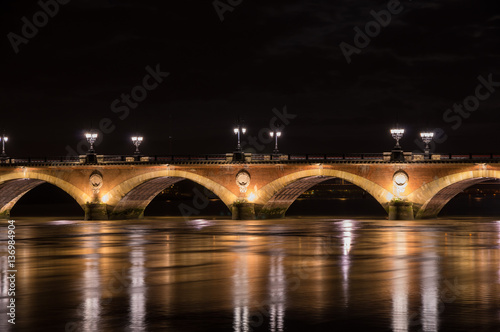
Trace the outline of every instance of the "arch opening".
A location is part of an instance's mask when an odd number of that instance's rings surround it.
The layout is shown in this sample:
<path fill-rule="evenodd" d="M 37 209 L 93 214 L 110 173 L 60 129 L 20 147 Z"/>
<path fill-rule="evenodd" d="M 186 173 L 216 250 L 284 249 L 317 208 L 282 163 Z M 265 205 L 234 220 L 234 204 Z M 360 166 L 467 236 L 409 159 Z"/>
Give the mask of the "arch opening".
<path fill-rule="evenodd" d="M 18 179 L 10 180 L 0 184 L 0 218 L 8 218 L 12 215 L 17 216 L 81 216 L 84 210 L 73 197 L 62 189 L 55 185 L 39 179 L 24 178 Z"/>
<path fill-rule="evenodd" d="M 144 182 L 136 186 L 123 196 L 112 210 L 110 214 L 110 219 L 131 219 L 142 218 L 145 214 L 150 215 L 165 215 L 165 211 L 169 212 L 169 215 L 176 215 L 187 216 L 203 214 L 204 210 L 209 204 L 210 200 L 217 200 L 228 210 L 226 206 L 219 197 L 207 188 L 196 182 L 183 177 L 164 176 L 151 179 Z M 169 199 L 162 199 L 162 196 L 168 197 L 169 189 L 181 189 L 184 193 L 180 195 L 175 208 L 161 203 L 169 203 L 170 206 L 172 202 L 164 202 Z M 190 188 L 191 193 L 186 195 L 186 188 Z"/>
<path fill-rule="evenodd" d="M 318 183 L 308 189 L 295 199 L 286 212 L 286 216 L 330 216 L 332 215 L 346 217 L 364 217 L 383 218 L 387 216 L 386 211 L 378 201 L 365 190 L 360 187 L 342 179 L 333 177 Z"/>
<path fill-rule="evenodd" d="M 144 216 L 176 216 L 193 217 L 205 215 L 206 216 L 231 216 L 231 212 L 229 209 L 219 197 L 205 187 L 193 181 L 184 179 L 163 190 L 154 198 L 146 208 L 144 212 Z"/>
<path fill-rule="evenodd" d="M 500 191 L 500 179 L 489 177 L 482 177 L 480 178 L 471 178 L 456 182 L 445 187 L 440 190 L 426 202 L 422 206 L 416 213 L 416 218 L 421 219 L 436 218 L 442 211 L 448 215 L 454 215 L 451 209 L 458 209 L 458 212 L 462 211 L 462 213 L 469 214 L 466 210 L 473 207 L 474 203 L 472 191 L 469 195 L 469 199 L 461 200 L 459 195 L 463 193 L 468 189 L 475 188 L 482 184 L 491 183 L 496 185 L 496 191 Z M 458 199 L 458 205 L 449 206 L 450 201 L 455 199 Z M 481 214 L 482 215 L 492 214 L 493 211 L 487 211 Z M 450 209 L 446 209 L 448 205 Z M 498 198 L 500 200 L 500 194 Z"/>
<path fill-rule="evenodd" d="M 376 211 L 375 214 L 386 215 L 386 210 L 384 206 L 367 191 L 363 188 L 339 177 L 319 175 L 320 176 L 311 176 L 303 177 L 289 183 L 274 193 L 266 203 L 261 208 L 256 211 L 259 218 L 283 218 L 292 205 L 300 199 L 315 195 L 312 191 L 322 185 L 346 185 L 352 188 L 358 188 L 359 192 L 363 199 L 368 198 L 372 206 L 371 210 Z M 318 200 L 314 203 L 310 204 L 297 204 L 291 212 L 294 215 L 300 214 L 313 215 L 320 211 L 312 211 L 316 208 L 327 203 Z M 322 199 L 331 199 L 333 195 L 325 195 Z M 324 215 L 326 214 L 331 215 L 332 211 L 327 212 L 323 209 L 324 213 L 318 213 Z M 328 193 L 324 189 L 323 194 Z M 346 200 L 348 197 L 340 197 Z"/>

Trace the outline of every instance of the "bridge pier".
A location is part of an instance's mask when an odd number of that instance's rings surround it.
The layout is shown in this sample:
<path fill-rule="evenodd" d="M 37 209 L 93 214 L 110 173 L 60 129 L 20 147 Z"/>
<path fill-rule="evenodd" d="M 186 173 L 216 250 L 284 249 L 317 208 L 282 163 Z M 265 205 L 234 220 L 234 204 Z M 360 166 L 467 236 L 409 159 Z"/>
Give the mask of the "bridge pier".
<path fill-rule="evenodd" d="M 414 220 L 413 203 L 408 201 L 403 201 L 399 200 L 395 201 L 394 200 L 389 203 L 389 209 L 388 213 L 389 215 L 388 219 L 391 220 Z"/>
<path fill-rule="evenodd" d="M 85 220 L 108 220 L 107 206 L 106 204 L 98 203 L 87 203 L 82 207 L 85 213 Z"/>
<path fill-rule="evenodd" d="M 231 208 L 232 215 L 232 219 L 235 220 L 251 220 L 255 219 L 256 215 L 255 212 L 255 204 L 253 203 L 248 203 L 244 202 L 246 203 L 234 203 Z"/>
<path fill-rule="evenodd" d="M 2 211 L 0 213 L 0 220 L 5 219 L 10 219 L 10 209 Z"/>

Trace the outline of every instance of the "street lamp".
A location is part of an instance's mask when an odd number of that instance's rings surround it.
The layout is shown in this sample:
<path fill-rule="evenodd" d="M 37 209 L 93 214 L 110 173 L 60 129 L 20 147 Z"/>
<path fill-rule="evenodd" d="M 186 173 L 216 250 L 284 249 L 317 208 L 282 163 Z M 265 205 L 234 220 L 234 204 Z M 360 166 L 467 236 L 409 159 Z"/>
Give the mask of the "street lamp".
<path fill-rule="evenodd" d="M 428 156 L 430 154 L 430 150 L 429 145 L 431 142 L 433 138 L 434 134 L 433 132 L 421 132 L 420 135 L 423 141 L 426 145 L 424 150 L 425 156 Z"/>
<path fill-rule="evenodd" d="M 94 150 L 94 144 L 97 139 L 98 135 L 95 131 L 91 130 L 90 132 L 85 132 L 85 136 L 90 145 L 90 147 L 87 153 L 86 158 L 86 163 L 90 164 L 94 164 L 97 163 L 97 157 Z"/>
<path fill-rule="evenodd" d="M 394 148 L 394 149 L 401 150 L 401 147 L 399 143 L 399 140 L 403 137 L 404 133 L 404 129 L 391 129 L 390 131 L 392 136 L 396 141 L 396 145 Z"/>
<path fill-rule="evenodd" d="M 2 135 L 0 138 L 0 139 L 2 142 L 2 153 L 1 155 L 4 159 L 6 156 L 5 147 L 5 143 L 8 142 L 8 137 L 3 134 Z"/>
<path fill-rule="evenodd" d="M 390 132 L 392 136 L 396 141 L 396 144 L 391 153 L 391 158 L 390 158 L 392 162 L 404 162 L 404 154 L 402 149 L 399 143 L 400 139 L 403 137 L 404 133 L 404 129 L 394 128 L 396 129 L 391 129 Z"/>
<path fill-rule="evenodd" d="M 133 136 L 131 139 L 136 148 L 135 153 L 137 155 L 139 155 L 140 154 L 139 147 L 143 140 L 143 137 L 141 136 Z"/>
<path fill-rule="evenodd" d="M 237 136 L 237 147 L 236 152 L 242 152 L 241 145 L 241 139 L 240 135 L 246 133 L 246 128 L 241 126 L 239 123 L 238 126 L 234 128 L 234 132 Z"/>
<path fill-rule="evenodd" d="M 94 144 L 97 139 L 98 135 L 96 132 L 91 131 L 86 133 L 85 132 L 85 136 L 90 145 L 90 147 L 88 151 L 88 153 L 95 153 L 93 144 Z"/>
<path fill-rule="evenodd" d="M 275 129 L 275 130 L 270 132 L 270 136 L 275 138 L 275 146 L 273 152 L 275 154 L 279 154 L 278 145 L 278 137 L 280 137 L 282 133 L 279 129 Z"/>

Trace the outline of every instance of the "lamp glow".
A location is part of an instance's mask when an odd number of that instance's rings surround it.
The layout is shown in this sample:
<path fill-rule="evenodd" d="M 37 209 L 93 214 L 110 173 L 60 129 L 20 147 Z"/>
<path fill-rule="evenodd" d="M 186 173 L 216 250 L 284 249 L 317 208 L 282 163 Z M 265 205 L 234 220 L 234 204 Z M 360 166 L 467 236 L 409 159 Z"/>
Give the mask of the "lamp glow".
<path fill-rule="evenodd" d="M 5 147 L 5 143 L 8 142 L 8 137 L 3 134 L 0 138 L 0 139 L 2 142 L 2 152 L 1 156 L 2 158 L 6 158 Z"/>
<path fill-rule="evenodd" d="M 424 143 L 426 144 L 424 152 L 426 156 L 429 156 L 430 152 L 430 148 L 429 145 L 432 141 L 434 134 L 433 132 L 421 132 L 420 135 Z"/>
<path fill-rule="evenodd" d="M 92 131 L 85 133 L 85 136 L 90 145 L 90 147 L 88 153 L 95 153 L 94 148 L 94 144 L 98 137 L 98 134 L 95 132 Z"/>
<path fill-rule="evenodd" d="M 274 137 L 275 139 L 275 144 L 274 148 L 273 153 L 274 154 L 278 155 L 279 154 L 278 145 L 278 137 L 280 137 L 282 133 L 279 128 L 277 128 L 272 131 L 269 132 L 270 137 Z"/>
<path fill-rule="evenodd" d="M 131 139 L 136 148 L 135 152 L 133 152 L 137 155 L 139 155 L 140 154 L 139 147 L 143 140 L 143 137 L 141 136 L 132 136 Z"/>
<path fill-rule="evenodd" d="M 236 151 L 239 152 L 241 152 L 242 151 L 241 146 L 241 135 L 246 133 L 246 128 L 241 126 L 241 124 L 238 124 L 238 127 L 235 127 L 233 130 L 234 132 L 237 136 L 237 147 Z"/>
<path fill-rule="evenodd" d="M 107 203 L 109 201 L 109 197 L 107 194 L 105 195 L 101 198 L 101 200 L 103 203 Z"/>
<path fill-rule="evenodd" d="M 401 149 L 401 147 L 399 143 L 400 140 L 403 136 L 405 131 L 404 129 L 400 129 L 396 128 L 397 129 L 391 129 L 390 132 L 392 136 L 396 141 L 396 144 L 395 149 Z"/>

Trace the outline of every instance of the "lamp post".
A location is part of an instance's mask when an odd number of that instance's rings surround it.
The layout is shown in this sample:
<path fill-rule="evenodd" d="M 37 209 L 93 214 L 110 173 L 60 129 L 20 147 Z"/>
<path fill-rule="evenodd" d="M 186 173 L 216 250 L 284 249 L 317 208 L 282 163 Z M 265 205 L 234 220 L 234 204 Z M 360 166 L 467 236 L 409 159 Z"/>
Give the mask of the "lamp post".
<path fill-rule="evenodd" d="M 135 152 L 133 152 L 137 155 L 139 155 L 140 154 L 139 147 L 143 140 L 143 137 L 141 136 L 132 136 L 132 141 L 136 148 Z"/>
<path fill-rule="evenodd" d="M 88 153 L 95 153 L 93 144 L 94 144 L 97 139 L 98 135 L 98 134 L 92 131 L 85 133 L 85 136 L 90 145 L 90 147 L 88 151 Z"/>
<path fill-rule="evenodd" d="M 404 133 L 404 129 L 391 129 L 390 131 L 392 136 L 396 141 L 396 147 L 395 145 L 394 149 L 401 149 L 401 147 L 399 143 L 400 139 L 403 137 Z"/>
<path fill-rule="evenodd" d="M 87 163 L 95 163 L 97 162 L 97 158 L 94 149 L 94 144 L 98 137 L 98 135 L 95 131 L 91 130 L 91 131 L 85 133 L 85 136 L 87 140 L 90 145 L 90 147 L 87 153 L 86 160 Z"/>
<path fill-rule="evenodd" d="M 426 158 L 430 156 L 430 150 L 429 145 L 431 142 L 433 138 L 434 133 L 432 132 L 421 132 L 420 135 L 424 143 L 426 144 L 424 152 Z"/>
<path fill-rule="evenodd" d="M 399 143 L 400 139 L 403 137 L 404 133 L 404 129 L 396 128 L 395 129 L 391 129 L 390 132 L 392 136 L 396 141 L 396 144 L 392 151 L 391 156 L 391 161 L 396 161 L 403 162 L 404 160 L 404 154 L 402 149 Z"/>
<path fill-rule="evenodd" d="M 242 152 L 241 143 L 241 135 L 246 133 L 246 127 L 242 126 L 240 122 L 238 122 L 238 126 L 233 129 L 234 132 L 237 136 L 237 147 L 234 153 L 233 154 L 233 160 L 236 161 L 244 161 L 245 159 L 244 153 Z"/>
<path fill-rule="evenodd" d="M 246 132 L 246 128 L 242 126 L 240 125 L 242 124 L 238 124 L 238 126 L 234 128 L 234 132 L 237 136 L 237 145 L 236 152 L 242 153 L 241 144 L 241 139 L 240 135 L 245 134 Z"/>
<path fill-rule="evenodd" d="M 8 156 L 6 156 L 5 147 L 5 143 L 8 142 L 8 137 L 3 134 L 2 135 L 0 138 L 0 139 L 2 142 L 2 152 L 1 156 L 3 160 L 4 159 Z"/>
<path fill-rule="evenodd" d="M 275 146 L 273 152 L 273 154 L 277 155 L 279 154 L 278 145 L 278 136 L 279 138 L 282 134 L 282 132 L 278 129 L 276 129 L 270 132 L 270 136 L 275 138 Z"/>

